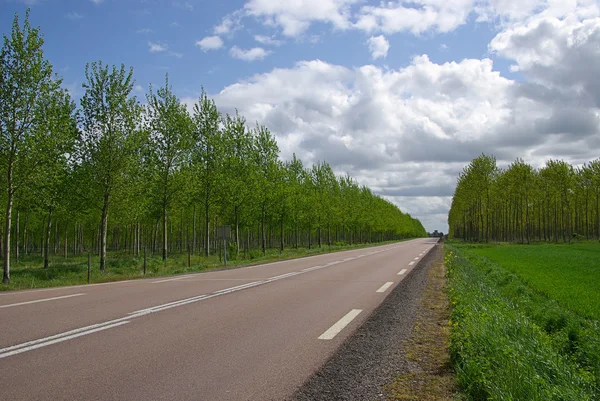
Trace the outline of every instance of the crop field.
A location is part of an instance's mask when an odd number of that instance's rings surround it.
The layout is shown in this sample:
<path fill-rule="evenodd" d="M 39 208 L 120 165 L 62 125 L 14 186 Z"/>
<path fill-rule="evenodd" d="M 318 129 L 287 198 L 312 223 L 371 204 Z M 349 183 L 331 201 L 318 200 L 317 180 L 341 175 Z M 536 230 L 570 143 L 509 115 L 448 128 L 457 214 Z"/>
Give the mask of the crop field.
<path fill-rule="evenodd" d="M 451 359 L 462 389 L 469 400 L 600 400 L 600 309 L 598 291 L 600 284 L 600 245 L 591 243 L 569 245 L 497 245 L 451 244 L 446 246 L 446 262 L 449 279 L 449 294 L 452 306 L 451 319 Z"/>
<path fill-rule="evenodd" d="M 532 246 L 522 245 L 510 245 L 473 248 L 476 253 L 485 257 L 516 274 L 531 288 L 557 301 L 562 305 L 571 310 L 584 316 L 600 320 L 600 244 L 594 243 L 584 243 L 569 245 L 558 245 L 544 244 Z"/>

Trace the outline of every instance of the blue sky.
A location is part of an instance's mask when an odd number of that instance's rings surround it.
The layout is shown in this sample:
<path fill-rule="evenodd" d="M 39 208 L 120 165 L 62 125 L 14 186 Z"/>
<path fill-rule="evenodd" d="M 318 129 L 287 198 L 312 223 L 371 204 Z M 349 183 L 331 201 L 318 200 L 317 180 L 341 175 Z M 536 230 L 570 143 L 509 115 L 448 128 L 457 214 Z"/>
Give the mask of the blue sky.
<path fill-rule="evenodd" d="M 355 67 L 370 63 L 391 69 L 406 66 L 414 55 L 428 54 L 431 60 L 439 63 L 467 58 L 489 57 L 487 45 L 496 33 L 489 24 L 471 22 L 460 27 L 450 34 L 442 36 L 428 33 L 418 36 L 402 33 L 388 37 L 390 48 L 385 59 L 372 60 L 364 33 L 358 30 L 334 30 L 328 23 L 316 22 L 300 35 L 292 38 L 281 35 L 281 28 L 266 26 L 253 18 L 243 18 L 241 30 L 222 36 L 225 46 L 215 51 L 202 51 L 195 42 L 213 34 L 214 27 L 225 17 L 244 7 L 244 1 L 175 1 L 105 0 L 97 2 L 89 0 L 40 0 L 34 1 L 2 0 L 2 9 L 0 22 L 3 34 L 9 32 L 15 12 L 24 17 L 26 9 L 31 8 L 31 21 L 34 26 L 40 26 L 46 40 L 45 51 L 49 59 L 68 85 L 80 87 L 86 63 L 99 60 L 109 64 L 124 64 L 134 68 L 137 83 L 146 89 L 149 83 L 162 83 L 166 71 L 176 91 L 180 96 L 197 95 L 202 84 L 211 94 L 250 75 L 293 65 L 296 61 L 317 59 L 333 64 Z M 250 62 L 233 58 L 227 51 L 233 46 L 248 50 L 258 46 L 272 52 L 262 60 Z M 265 46 L 254 39 L 255 35 L 267 36 L 283 42 L 276 46 Z M 151 44 L 160 46 L 166 50 L 150 52 Z M 508 73 L 506 62 L 497 65 L 502 72 Z"/>
<path fill-rule="evenodd" d="M 31 22 L 45 34 L 45 53 L 76 99 L 81 95 L 86 63 L 97 60 L 134 67 L 138 96 L 143 96 L 149 84 L 162 85 L 166 71 L 177 95 L 187 104 L 193 104 L 203 85 L 225 113 L 238 109 L 252 124 L 256 121 L 269 127 L 276 134 L 284 159 L 295 153 L 308 164 L 325 159 L 340 173 L 348 173 L 423 221 L 427 229 L 447 230 L 446 216 L 458 171 L 481 152 L 494 153 L 502 165 L 519 157 L 540 166 L 549 158 L 563 158 L 575 164 L 597 157 L 600 88 L 593 73 L 600 67 L 600 7 L 597 0 L 396 0 L 383 3 L 367 0 L 241 0 L 237 1 L 175 0 L 0 0 L 0 29 L 8 35 L 15 12 L 23 16 L 27 7 L 31 7 Z M 574 116 L 572 121 L 555 124 L 557 117 Z"/>

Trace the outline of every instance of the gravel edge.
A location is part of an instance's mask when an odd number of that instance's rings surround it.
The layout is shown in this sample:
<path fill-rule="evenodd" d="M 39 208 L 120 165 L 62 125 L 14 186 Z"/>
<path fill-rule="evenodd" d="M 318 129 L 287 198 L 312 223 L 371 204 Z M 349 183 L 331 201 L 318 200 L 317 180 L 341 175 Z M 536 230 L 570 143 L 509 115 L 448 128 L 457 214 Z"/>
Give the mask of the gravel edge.
<path fill-rule="evenodd" d="M 428 272 L 432 265 L 442 259 L 442 244 L 438 243 L 393 290 L 376 310 L 368 317 L 367 321 L 350 336 L 326 363 L 297 390 L 290 399 L 299 401 L 334 400 L 354 400 L 361 401 L 387 399 L 383 387 L 393 382 L 399 374 L 409 369 L 409 363 L 399 349 L 402 343 L 410 337 L 416 320 L 422 294 L 428 279 Z"/>

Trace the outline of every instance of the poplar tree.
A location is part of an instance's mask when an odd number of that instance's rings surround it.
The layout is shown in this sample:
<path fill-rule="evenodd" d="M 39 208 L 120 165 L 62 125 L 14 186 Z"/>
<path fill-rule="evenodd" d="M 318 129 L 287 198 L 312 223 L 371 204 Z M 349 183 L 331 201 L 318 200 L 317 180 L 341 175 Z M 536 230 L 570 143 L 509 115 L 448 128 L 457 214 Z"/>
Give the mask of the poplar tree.
<path fill-rule="evenodd" d="M 100 270 L 105 270 L 109 210 L 113 196 L 124 184 L 124 174 L 135 153 L 136 130 L 139 130 L 141 109 L 132 93 L 135 82 L 133 78 L 133 69 L 126 70 L 124 65 L 110 68 L 100 61 L 86 65 L 86 81 L 83 85 L 85 93 L 81 101 L 83 115 L 82 152 L 82 159 L 89 169 L 89 174 L 95 195 L 102 200 L 97 204 L 101 210 L 100 233 Z"/>
<path fill-rule="evenodd" d="M 44 101 L 51 98 L 60 86 L 61 80 L 53 76 L 51 64 L 44 58 L 43 49 L 44 40 L 38 28 L 30 26 L 28 9 L 22 28 L 19 23 L 18 15 L 15 15 L 10 37 L 3 35 L 3 45 L 0 51 L 0 157 L 1 169 L 4 173 L 3 185 L 6 189 L 6 207 L 3 243 L 4 252 L 3 271 L 3 283 L 8 284 L 10 280 L 11 229 L 14 195 L 22 188 L 30 184 L 35 171 L 43 168 L 43 164 L 48 161 L 47 146 L 53 135 L 39 128 L 44 122 L 39 111 Z"/>

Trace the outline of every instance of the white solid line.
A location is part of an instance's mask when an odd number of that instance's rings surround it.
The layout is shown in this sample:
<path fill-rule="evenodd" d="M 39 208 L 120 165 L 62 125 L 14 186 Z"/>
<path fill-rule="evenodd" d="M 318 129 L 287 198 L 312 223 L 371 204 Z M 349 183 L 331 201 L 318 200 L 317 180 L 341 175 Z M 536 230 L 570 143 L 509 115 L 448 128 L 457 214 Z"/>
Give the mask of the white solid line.
<path fill-rule="evenodd" d="M 411 261 L 409 264 L 409 266 L 411 266 L 415 264 L 415 261 Z"/>
<path fill-rule="evenodd" d="M 216 294 L 219 294 L 223 292 L 226 292 L 234 290 L 239 290 L 243 289 L 247 287 L 254 286 L 258 284 L 263 283 L 263 281 L 255 281 L 257 282 L 253 282 L 244 284 L 237 286 L 224 289 L 217 291 L 213 292 Z"/>
<path fill-rule="evenodd" d="M 402 269 L 398 274 L 398 275 L 402 275 L 406 273 L 407 269 Z"/>
<path fill-rule="evenodd" d="M 54 300 L 63 299 L 79 296 L 86 295 L 83 293 L 78 293 L 80 294 L 75 294 L 63 296 L 49 298 L 43 299 L 24 302 L 12 304 L 5 305 L 1 305 L 0 308 L 5 308 L 23 305 L 31 304 L 50 301 Z"/>
<path fill-rule="evenodd" d="M 0 349 L 0 354 L 3 354 L 9 351 L 16 349 L 21 348 L 55 339 L 60 338 L 74 334 L 82 332 L 112 324 L 129 319 L 131 317 L 125 317 L 105 322 L 83 327 L 54 335 L 47 337 L 11 346 Z"/>
<path fill-rule="evenodd" d="M 267 280 L 272 281 L 274 281 L 289 277 L 299 274 L 301 273 L 299 272 L 291 272 L 289 273 L 280 275 L 268 278 Z"/>
<path fill-rule="evenodd" d="M 388 282 L 386 283 L 375 292 L 379 293 L 383 293 L 384 292 L 395 283 L 393 282 Z"/>
<path fill-rule="evenodd" d="M 162 283 L 167 282 L 181 280 L 189 277 L 191 276 L 181 276 L 179 277 L 168 279 L 158 281 L 154 281 L 151 283 L 155 284 L 158 283 Z"/>
<path fill-rule="evenodd" d="M 3 358 L 18 354 L 36 349 L 69 340 L 82 336 L 94 333 L 100 331 L 120 326 L 129 323 L 129 321 L 122 321 L 117 323 L 100 327 L 90 330 L 81 332 L 68 336 L 57 338 L 49 341 L 43 342 L 27 347 L 16 349 L 16 350 L 0 354 L 0 358 Z"/>
<path fill-rule="evenodd" d="M 338 334 L 354 319 L 363 311 L 359 309 L 353 309 L 332 326 L 320 336 L 317 338 L 323 340 L 330 340 L 334 338 Z"/>
<path fill-rule="evenodd" d="M 201 295 L 184 299 L 171 302 L 139 310 L 132 312 L 127 313 L 130 315 L 146 314 L 145 313 L 159 310 L 163 310 L 163 308 L 173 306 L 178 306 L 183 303 L 188 301 L 204 299 L 209 296 L 205 294 Z"/>

